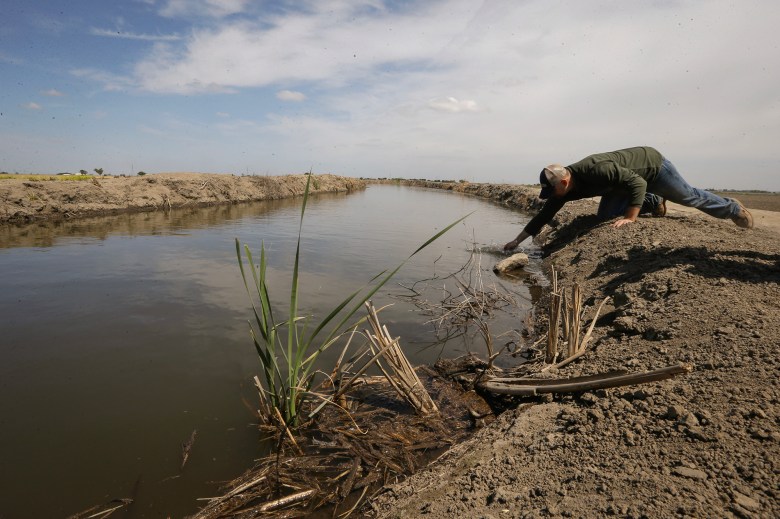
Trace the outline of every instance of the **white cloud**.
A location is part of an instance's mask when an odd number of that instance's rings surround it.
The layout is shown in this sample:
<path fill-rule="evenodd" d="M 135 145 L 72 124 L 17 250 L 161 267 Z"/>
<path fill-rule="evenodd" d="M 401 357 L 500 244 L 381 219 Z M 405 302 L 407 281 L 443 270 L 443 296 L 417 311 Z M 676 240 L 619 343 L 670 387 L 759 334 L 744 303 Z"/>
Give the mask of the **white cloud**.
<path fill-rule="evenodd" d="M 41 92 L 41 94 L 46 96 L 53 97 L 59 97 L 64 96 L 64 93 L 52 88 Z"/>
<path fill-rule="evenodd" d="M 428 107 L 434 110 L 438 111 L 451 113 L 468 112 L 472 112 L 477 110 L 477 103 L 472 100 L 459 100 L 454 97 L 447 97 L 432 100 L 428 103 Z"/>
<path fill-rule="evenodd" d="M 230 114 L 225 112 L 223 112 L 219 111 L 221 112 L 216 112 L 216 115 L 221 118 L 226 118 L 230 117 Z"/>
<path fill-rule="evenodd" d="M 772 67 L 780 42 L 775 28 L 780 20 L 780 4 L 758 0 L 668 0 L 653 2 L 475 2 L 469 0 L 389 1 L 310 0 L 273 2 L 158 0 L 153 7 L 164 16 L 190 18 L 191 30 L 178 28 L 187 21 L 162 20 L 163 28 L 176 24 L 181 40 L 148 36 L 146 52 L 134 62 L 118 62 L 108 69 L 80 68 L 71 73 L 103 83 L 107 89 L 141 94 L 114 98 L 118 103 L 149 99 L 166 101 L 168 96 L 207 94 L 195 103 L 170 103 L 180 120 L 192 121 L 192 142 L 203 139 L 202 146 L 160 151 L 165 160 L 191 156 L 192 148 L 211 150 L 210 161 L 247 159 L 252 152 L 261 163 L 273 153 L 279 170 L 295 171 L 321 162 L 328 170 L 367 176 L 381 168 L 386 176 L 446 176 L 501 181 L 534 181 L 525 175 L 550 162 L 572 162 L 594 152 L 641 144 L 654 145 L 675 161 L 693 185 L 728 184 L 737 163 L 760 165 L 763 177 L 780 189 L 774 168 L 780 159 L 775 143 L 780 139 L 780 69 Z M 203 122 L 185 106 L 208 104 Z M 219 109 L 245 119 L 224 118 L 213 124 Z M 274 101 L 307 101 L 293 110 Z M 212 129 L 225 140 L 210 142 Z M 152 34 L 157 26 L 149 23 L 142 32 Z"/>
<path fill-rule="evenodd" d="M 29 102 L 21 106 L 29 110 L 41 110 L 42 106 L 34 102 Z"/>
<path fill-rule="evenodd" d="M 151 34 L 135 33 L 122 30 L 113 30 L 94 28 L 94 27 L 90 29 L 90 34 L 97 36 L 134 40 L 151 41 L 177 41 L 182 39 L 181 36 L 174 34 L 169 35 Z"/>
<path fill-rule="evenodd" d="M 89 79 L 101 83 L 106 91 L 123 91 L 135 88 L 135 83 L 132 78 L 92 68 L 82 68 L 78 69 L 73 69 L 69 72 L 74 76 Z"/>
<path fill-rule="evenodd" d="M 455 60 L 447 52 L 450 43 L 465 27 L 472 15 L 467 9 L 433 11 L 428 6 L 409 13 L 382 14 L 378 11 L 365 11 L 365 6 L 337 2 L 313 4 L 309 11 L 269 16 L 260 20 L 245 20 L 233 21 L 193 32 L 182 46 L 157 44 L 148 56 L 136 65 L 135 74 L 141 88 L 154 92 L 191 94 L 211 90 L 266 86 L 289 81 L 320 81 L 332 86 L 344 85 L 356 79 L 364 80 L 372 75 L 379 80 L 385 67 L 446 67 Z"/>
<path fill-rule="evenodd" d="M 212 17 L 219 18 L 241 13 L 246 9 L 249 0 L 168 0 L 163 7 L 159 11 L 162 16 L 174 18 L 184 16 L 201 16 L 205 14 Z"/>
<path fill-rule="evenodd" d="M 285 90 L 281 90 L 276 93 L 277 99 L 284 101 L 301 102 L 305 100 L 306 98 L 305 94 L 295 91 Z"/>

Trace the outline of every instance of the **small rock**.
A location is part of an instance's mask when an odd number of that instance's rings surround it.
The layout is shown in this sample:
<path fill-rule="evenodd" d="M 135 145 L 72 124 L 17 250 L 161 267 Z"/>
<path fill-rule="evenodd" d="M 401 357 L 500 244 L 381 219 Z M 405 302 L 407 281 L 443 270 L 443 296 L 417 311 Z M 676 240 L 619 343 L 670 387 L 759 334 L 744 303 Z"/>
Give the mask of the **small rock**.
<path fill-rule="evenodd" d="M 673 405 L 667 409 L 666 418 L 671 419 L 677 419 L 683 416 L 689 412 L 683 407 L 677 405 Z"/>
<path fill-rule="evenodd" d="M 595 422 L 599 422 L 604 420 L 604 413 L 597 409 L 589 409 L 586 414 L 590 421 Z"/>
<path fill-rule="evenodd" d="M 699 421 L 694 414 L 690 412 L 687 412 L 680 416 L 679 415 L 678 424 L 683 425 L 690 428 L 693 427 L 697 427 L 700 425 Z"/>
<path fill-rule="evenodd" d="M 751 437 L 755 439 L 762 440 L 770 440 L 775 439 L 773 435 L 768 430 L 756 428 L 749 428 L 748 431 Z"/>
<path fill-rule="evenodd" d="M 509 257 L 502 260 L 495 265 L 493 271 L 501 273 L 519 269 L 528 265 L 529 260 L 527 254 L 523 253 L 516 253 Z"/>
<path fill-rule="evenodd" d="M 751 411 L 749 415 L 752 418 L 759 418 L 766 419 L 767 417 L 766 413 L 761 409 L 760 408 L 756 408 Z"/>
<path fill-rule="evenodd" d="M 488 499 L 489 503 L 493 502 L 497 502 L 501 504 L 511 503 L 520 499 L 522 497 L 518 493 L 510 491 L 506 487 L 502 486 L 497 489 Z"/>
<path fill-rule="evenodd" d="M 760 508 L 760 503 L 756 500 L 750 497 L 745 495 L 738 492 L 734 492 L 733 503 L 740 506 L 745 509 L 753 512 L 757 512 Z"/>
<path fill-rule="evenodd" d="M 715 441 L 715 439 L 708 437 L 703 431 L 700 427 L 694 427 L 690 427 L 685 429 L 685 434 L 691 438 L 700 441 L 707 442 L 711 441 Z"/>
<path fill-rule="evenodd" d="M 700 470 L 682 466 L 673 468 L 672 472 L 680 476 L 692 479 L 701 480 L 706 480 L 708 477 L 705 472 Z"/>
<path fill-rule="evenodd" d="M 635 391 L 633 394 L 634 399 L 639 400 L 646 400 L 651 394 L 652 396 L 652 390 L 649 390 L 642 389 Z"/>

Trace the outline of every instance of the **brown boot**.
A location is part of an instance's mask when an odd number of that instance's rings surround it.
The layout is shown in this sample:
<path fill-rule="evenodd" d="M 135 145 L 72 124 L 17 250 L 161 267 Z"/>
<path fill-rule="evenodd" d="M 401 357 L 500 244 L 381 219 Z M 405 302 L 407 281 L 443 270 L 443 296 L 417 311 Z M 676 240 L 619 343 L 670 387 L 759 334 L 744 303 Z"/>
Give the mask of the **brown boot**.
<path fill-rule="evenodd" d="M 667 209 L 666 208 L 666 202 L 664 198 L 660 198 L 660 201 L 658 205 L 653 209 L 652 214 L 653 217 L 664 217 L 666 214 Z"/>
<path fill-rule="evenodd" d="M 737 200 L 733 200 L 740 205 L 740 212 L 735 216 L 730 217 L 732 220 L 738 227 L 748 229 L 752 229 L 754 224 L 753 217 L 751 213 L 746 209 L 742 203 Z"/>

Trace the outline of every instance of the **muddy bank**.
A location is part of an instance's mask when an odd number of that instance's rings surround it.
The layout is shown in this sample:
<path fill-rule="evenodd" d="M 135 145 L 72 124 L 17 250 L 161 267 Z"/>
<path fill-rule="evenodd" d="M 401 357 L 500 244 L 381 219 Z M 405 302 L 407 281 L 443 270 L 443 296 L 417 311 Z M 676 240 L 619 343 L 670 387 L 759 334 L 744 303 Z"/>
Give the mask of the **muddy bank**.
<path fill-rule="evenodd" d="M 131 177 L 96 177 L 88 181 L 38 181 L 23 179 L 0 179 L 0 223 L 25 223 L 44 220 L 58 220 L 130 212 L 164 210 L 179 208 L 287 198 L 302 195 L 306 186 L 307 175 L 292 175 L 273 177 L 243 176 L 191 173 L 171 173 Z M 349 191 L 364 188 L 366 183 L 362 180 L 332 175 L 315 175 L 310 190 L 314 193 Z"/>
<path fill-rule="evenodd" d="M 598 319 L 589 353 L 556 373 L 560 378 L 622 369 L 633 373 L 681 362 L 693 364 L 694 372 L 670 380 L 632 387 L 587 392 L 574 396 L 517 399 L 518 407 L 500 415 L 497 421 L 423 471 L 375 496 L 363 514 L 375 517 L 595 517 L 609 515 L 625 517 L 778 517 L 780 478 L 780 363 L 776 349 L 780 341 L 780 235 L 768 224 L 746 232 L 730 223 L 687 211 L 671 211 L 666 218 L 641 218 L 637 223 L 617 229 L 594 219 L 595 202 L 583 201 L 566 205 L 539 240 L 544 246 L 547 267 L 556 266 L 564 285 L 579 281 L 588 306 L 608 296 L 613 299 Z M 535 189 L 454 184 L 452 188 L 524 208 L 532 207 Z M 547 333 L 543 307 L 531 336 Z M 586 320 L 594 312 L 586 308 Z"/>

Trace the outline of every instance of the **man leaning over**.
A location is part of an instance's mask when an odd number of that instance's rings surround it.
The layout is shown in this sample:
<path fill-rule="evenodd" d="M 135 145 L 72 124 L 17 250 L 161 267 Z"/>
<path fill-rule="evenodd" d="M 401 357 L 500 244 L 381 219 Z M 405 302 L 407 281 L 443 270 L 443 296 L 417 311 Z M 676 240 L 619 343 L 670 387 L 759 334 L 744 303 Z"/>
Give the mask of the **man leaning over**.
<path fill-rule="evenodd" d="M 602 196 L 597 215 L 607 218 L 620 217 L 611 225 L 617 228 L 635 221 L 640 212 L 664 216 L 666 199 L 681 205 L 696 208 L 716 218 L 729 218 L 740 227 L 749 229 L 753 227 L 753 216 L 738 200 L 721 197 L 710 192 L 692 187 L 685 181 L 671 162 L 652 147 L 634 147 L 615 151 L 591 155 L 566 167 L 556 164 L 545 167 L 540 174 L 541 192 L 539 197 L 547 200 L 539 213 L 529 222 L 518 236 L 504 246 L 504 250 L 512 250 L 530 236 L 536 236 L 544 225 L 569 201 L 598 196 Z"/>

